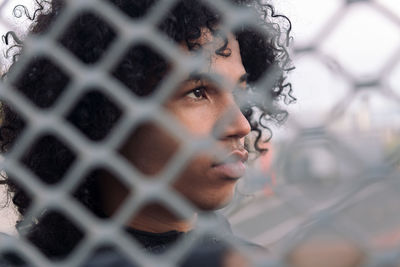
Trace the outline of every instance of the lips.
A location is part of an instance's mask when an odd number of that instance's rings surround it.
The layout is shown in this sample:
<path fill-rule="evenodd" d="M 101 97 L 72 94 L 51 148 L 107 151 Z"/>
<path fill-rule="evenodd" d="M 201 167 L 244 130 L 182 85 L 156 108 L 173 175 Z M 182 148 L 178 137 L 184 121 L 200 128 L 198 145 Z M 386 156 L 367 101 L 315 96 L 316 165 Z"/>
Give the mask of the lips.
<path fill-rule="evenodd" d="M 227 158 L 227 159 L 222 162 L 218 163 L 212 165 L 212 169 L 225 178 L 237 179 L 241 177 L 245 174 L 246 168 L 245 162 L 247 161 L 248 157 L 248 152 L 244 150 L 234 150 Z"/>

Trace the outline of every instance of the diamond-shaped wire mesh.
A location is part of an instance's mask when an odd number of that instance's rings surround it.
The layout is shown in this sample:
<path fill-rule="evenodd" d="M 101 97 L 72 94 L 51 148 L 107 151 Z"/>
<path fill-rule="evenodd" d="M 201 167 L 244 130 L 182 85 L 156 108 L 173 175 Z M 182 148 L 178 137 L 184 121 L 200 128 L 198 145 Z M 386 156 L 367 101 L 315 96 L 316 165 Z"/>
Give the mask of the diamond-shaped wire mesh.
<path fill-rule="evenodd" d="M 270 1 L 292 20 L 292 24 L 272 11 L 268 1 L 198 1 L 198 6 L 217 13 L 218 30 L 213 33 L 213 41 L 193 44 L 186 39 L 176 43 L 167 36 L 176 21 L 167 21 L 178 3 L 197 1 L 159 0 L 136 14 L 134 8 L 141 8 L 141 1 L 63 0 L 59 9 L 48 10 L 51 1 L 31 1 L 35 7 L 23 1 L 2 0 L 0 4 L 0 24 L 7 30 L 15 31 L 4 36 L 5 50 L 1 71 L 6 72 L 6 66 L 16 61 L 0 84 L 1 108 L 10 107 L 18 117 L 13 123 L 18 130 L 13 146 L 8 147 L 1 164 L 4 178 L 18 187 L 19 201 L 28 205 L 19 207 L 24 216 L 18 224 L 19 234 L 0 235 L 0 264 L 26 266 L 125 266 L 128 262 L 133 266 L 295 266 L 396 266 L 400 264 L 400 217 L 397 213 L 400 171 L 400 4 L 387 0 L 321 1 L 303 0 L 290 3 Z M 287 80 L 281 80 L 280 97 L 272 99 L 277 77 L 281 77 L 282 66 L 271 65 L 254 80 L 250 71 L 246 93 L 226 77 L 236 77 L 227 63 L 225 77 L 211 70 L 221 59 L 208 60 L 208 42 L 213 49 L 232 43 L 232 34 L 250 28 L 281 49 L 290 49 L 290 56 L 295 67 Z M 238 106 L 246 115 L 245 106 L 254 105 L 248 118 L 253 131 L 257 125 L 267 125 L 262 132 L 252 131 L 246 138 L 246 148 L 251 153 L 247 171 L 238 183 L 232 203 L 216 214 L 200 199 L 219 199 L 220 194 L 205 190 L 214 181 L 181 179 L 196 169 L 196 159 L 213 156 L 220 163 L 231 150 L 219 146 L 223 140 L 239 140 L 240 133 L 231 130 L 238 122 Z M 147 239 L 130 233 L 126 226 L 149 210 L 188 220 L 196 213 L 195 230 L 179 236 L 178 240 L 159 255 L 148 255 L 142 248 Z M 178 110 L 169 104 L 189 76 L 211 85 L 213 94 L 229 94 L 237 105 L 228 105 L 214 114 L 194 108 L 180 112 L 187 103 L 181 102 Z M 39 31 L 26 37 L 21 29 L 41 14 L 55 15 Z M 30 231 L 36 226 L 56 230 L 60 247 L 44 248 L 42 242 L 51 237 Z M 85 199 L 88 188 L 95 188 L 106 202 L 94 204 Z M 218 117 L 213 126 L 195 125 L 186 114 L 205 120 L 211 116 Z M 251 66 L 266 50 L 242 59 L 245 66 Z M 293 27 L 294 43 L 287 35 L 273 36 L 267 35 Z M 8 139 L 14 129 L 2 126 L 1 139 Z M 221 213 L 231 222 L 235 234 L 228 233 Z M 12 13 L 20 23 L 11 23 L 7 13 Z M 210 239 L 218 245 L 202 250 Z M 257 13 L 253 6 L 263 6 L 265 13 Z M 236 57 L 229 45 L 227 59 Z M 286 50 L 282 50 L 280 64 L 285 61 Z M 267 153 L 257 153 L 258 144 Z M 268 88 L 267 93 L 259 92 L 256 88 Z M 250 242 L 267 247 L 267 252 Z M 243 43 L 255 37 L 245 35 Z M 219 261 L 208 263 L 216 254 Z M 94 24 L 102 32 L 92 32 Z M 153 77 L 143 81 L 141 74 Z M 230 176 L 230 185 L 238 179 Z M 82 47 L 93 50 L 89 55 Z M 23 54 L 14 56 L 21 47 Z M 54 221 L 63 223 L 54 228 Z M 242 2 L 241 8 L 232 2 Z"/>

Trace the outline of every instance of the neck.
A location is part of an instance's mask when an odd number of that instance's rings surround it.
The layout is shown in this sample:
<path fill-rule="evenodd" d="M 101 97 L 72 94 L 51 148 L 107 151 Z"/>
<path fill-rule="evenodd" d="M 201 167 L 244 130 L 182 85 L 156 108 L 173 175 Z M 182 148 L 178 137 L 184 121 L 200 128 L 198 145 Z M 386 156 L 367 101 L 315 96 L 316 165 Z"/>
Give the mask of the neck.
<path fill-rule="evenodd" d="M 183 219 L 178 217 L 160 204 L 150 204 L 152 205 L 147 205 L 134 216 L 128 224 L 127 226 L 143 231 L 157 233 L 161 233 L 170 231 L 187 232 L 191 230 L 198 215 L 194 214 L 190 218 Z M 99 183 L 102 197 L 102 204 L 104 211 L 108 216 L 112 216 L 114 213 L 121 205 L 126 198 L 129 192 L 124 186 L 109 174 L 105 174 L 99 178 L 101 179 Z"/>
<path fill-rule="evenodd" d="M 156 204 L 152 204 L 145 207 L 135 215 L 133 219 L 129 224 L 129 226 L 135 229 L 143 231 L 157 233 L 161 233 L 175 230 L 179 232 L 187 232 L 193 229 L 193 226 L 198 214 L 194 214 L 190 219 L 185 219 L 179 218 L 174 214 L 161 205 Z"/>

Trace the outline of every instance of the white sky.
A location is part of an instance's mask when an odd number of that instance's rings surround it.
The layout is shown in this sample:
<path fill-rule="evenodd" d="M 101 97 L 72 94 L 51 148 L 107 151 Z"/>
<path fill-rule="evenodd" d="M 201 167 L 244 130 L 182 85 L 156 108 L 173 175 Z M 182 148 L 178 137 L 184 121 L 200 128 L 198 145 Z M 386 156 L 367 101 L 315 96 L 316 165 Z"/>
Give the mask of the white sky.
<path fill-rule="evenodd" d="M 396 51 L 400 51 L 400 23 L 396 24 L 389 20 L 387 16 L 379 12 L 370 5 L 360 3 L 354 4 L 344 13 L 340 10 L 345 1 L 333 0 L 275 0 L 275 7 L 282 13 L 290 17 L 293 24 L 294 47 L 302 47 L 311 43 L 335 14 L 342 14 L 342 18 L 333 20 L 336 26 L 319 47 L 322 54 L 328 55 L 336 60 L 349 72 L 358 79 L 370 79 L 376 77 L 380 77 L 380 73 L 387 62 L 392 58 Z M 334 70 L 334 64 L 324 64 L 321 58 L 305 54 L 294 57 L 294 63 L 297 68 L 291 76 L 298 103 L 289 108 L 291 115 L 301 121 L 302 125 L 310 126 L 321 120 L 328 111 L 332 109 L 339 100 L 348 95 L 352 91 L 345 79 Z M 391 123 L 395 120 L 400 124 L 400 102 L 394 103 L 390 97 L 386 99 L 377 94 L 372 96 L 369 103 L 373 118 L 384 120 Z M 400 60 L 397 65 L 385 79 L 400 97 Z M 376 2 L 386 7 L 400 18 L 400 1 L 386 0 L 377 0 Z M 358 108 L 351 106 L 353 110 L 362 109 L 361 104 Z M 361 102 L 358 98 L 355 102 Z"/>

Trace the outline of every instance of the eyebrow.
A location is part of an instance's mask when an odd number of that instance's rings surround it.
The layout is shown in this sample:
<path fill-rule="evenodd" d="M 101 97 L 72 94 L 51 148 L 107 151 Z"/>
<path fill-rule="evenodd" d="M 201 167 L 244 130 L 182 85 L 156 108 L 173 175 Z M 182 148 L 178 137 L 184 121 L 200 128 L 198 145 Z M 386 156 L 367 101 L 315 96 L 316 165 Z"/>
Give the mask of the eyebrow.
<path fill-rule="evenodd" d="M 207 79 L 208 76 L 204 73 L 192 72 L 194 73 L 191 73 L 186 81 L 199 81 L 203 79 Z"/>
<path fill-rule="evenodd" d="M 185 81 L 199 81 L 203 79 L 207 79 L 209 75 L 208 75 L 204 73 L 197 73 L 197 72 L 189 75 L 189 78 Z M 239 84 L 248 81 L 249 74 L 247 73 L 245 73 L 239 77 L 238 82 Z"/>

